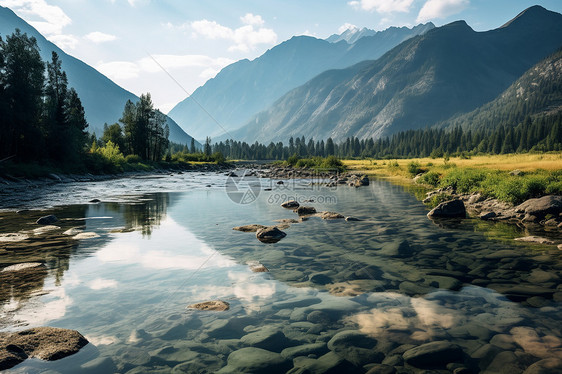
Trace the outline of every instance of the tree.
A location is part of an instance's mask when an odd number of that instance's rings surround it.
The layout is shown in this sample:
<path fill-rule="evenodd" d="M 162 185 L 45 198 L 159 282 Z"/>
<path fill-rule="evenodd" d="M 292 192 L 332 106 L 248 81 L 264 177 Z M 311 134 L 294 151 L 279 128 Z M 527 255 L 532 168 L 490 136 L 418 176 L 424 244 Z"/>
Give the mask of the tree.
<path fill-rule="evenodd" d="M 102 139 L 103 143 L 105 144 L 110 141 L 114 144 L 118 146 L 120 150 L 125 149 L 125 140 L 121 126 L 117 122 L 109 126 L 106 123 L 104 126 L 104 131 L 101 139 Z"/>
<path fill-rule="evenodd" d="M 0 132 L 0 155 L 5 156 L 15 156 L 15 159 L 24 161 L 40 159 L 43 155 L 44 145 L 43 137 L 39 127 L 41 113 L 45 66 L 40 56 L 36 39 L 16 29 L 12 35 L 6 37 L 6 41 L 0 43 L 1 56 L 0 75 L 2 102 L 0 106 L 2 120 L 0 122 L 3 127 Z"/>
<path fill-rule="evenodd" d="M 211 139 L 210 137 L 206 137 L 205 143 L 204 146 L 204 154 L 208 156 L 212 155 L 211 154 Z"/>
<path fill-rule="evenodd" d="M 196 153 L 195 140 L 192 136 L 190 143 L 190 147 L 189 152 L 192 153 Z"/>
<path fill-rule="evenodd" d="M 73 87 L 68 92 L 67 96 L 66 111 L 66 117 L 69 135 L 69 139 L 71 147 L 71 154 L 70 159 L 74 159 L 80 155 L 84 150 L 84 148 L 88 140 L 88 134 L 87 130 L 88 126 L 85 111 L 77 92 Z"/>
<path fill-rule="evenodd" d="M 62 63 L 57 53 L 52 51 L 52 61 L 47 63 L 47 82 L 45 90 L 45 98 L 43 122 L 43 129 L 46 136 L 47 146 L 51 158 L 60 161 L 68 159 L 71 152 L 71 135 L 68 127 L 66 115 L 67 111 L 66 107 L 67 101 L 68 82 L 66 74 L 62 69 Z"/>

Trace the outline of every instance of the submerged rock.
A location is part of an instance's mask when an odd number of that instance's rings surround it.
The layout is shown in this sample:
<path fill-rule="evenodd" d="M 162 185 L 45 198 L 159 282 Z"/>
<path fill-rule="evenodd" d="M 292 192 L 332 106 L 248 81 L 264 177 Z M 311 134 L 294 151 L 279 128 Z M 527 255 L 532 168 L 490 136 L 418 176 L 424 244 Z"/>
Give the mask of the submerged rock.
<path fill-rule="evenodd" d="M 466 210 L 463 201 L 458 199 L 454 199 L 440 203 L 439 205 L 430 211 L 427 215 L 430 218 L 466 218 Z"/>
<path fill-rule="evenodd" d="M 272 227 L 267 227 L 260 229 L 256 232 L 256 236 L 259 241 L 266 243 L 275 243 L 277 242 L 286 236 L 286 233 L 278 229 L 278 228 L 274 226 Z"/>
<path fill-rule="evenodd" d="M 50 215 L 39 218 L 36 222 L 37 224 L 44 225 L 51 225 L 59 221 L 57 217 L 53 215 Z"/>
<path fill-rule="evenodd" d="M 291 361 L 283 357 L 278 353 L 265 350 L 260 348 L 250 347 L 246 347 L 233 352 L 228 356 L 227 365 L 216 373 L 243 373 L 266 374 L 277 374 L 286 373 L 292 366 Z"/>
<path fill-rule="evenodd" d="M 268 268 L 262 264 L 258 261 L 248 261 L 247 263 L 251 271 L 256 273 L 261 272 L 269 272 Z"/>
<path fill-rule="evenodd" d="M 406 363 L 419 368 L 434 367 L 443 367 L 448 363 L 461 361 L 463 352 L 461 348 L 457 345 L 446 341 L 436 341 L 421 345 L 404 352 L 403 357 Z"/>
<path fill-rule="evenodd" d="M 291 200 L 289 201 L 287 201 L 281 204 L 281 207 L 289 209 L 295 209 L 299 207 L 300 205 L 297 201 Z"/>
<path fill-rule="evenodd" d="M 299 216 L 303 216 L 316 214 L 317 212 L 315 208 L 314 207 L 304 206 L 299 206 L 298 208 L 294 210 Z"/>
<path fill-rule="evenodd" d="M 238 226 L 233 228 L 233 230 L 237 231 L 246 232 L 257 232 L 258 230 L 266 228 L 266 226 L 257 224 L 252 224 L 250 225 Z"/>
<path fill-rule="evenodd" d="M 340 214 L 335 212 L 330 212 L 326 211 L 321 213 L 321 218 L 327 220 L 342 219 L 346 218 L 344 216 Z"/>
<path fill-rule="evenodd" d="M 555 243 L 554 242 L 546 238 L 535 236 L 529 236 L 525 237 L 516 238 L 513 240 L 524 242 L 553 245 Z"/>
<path fill-rule="evenodd" d="M 200 310 L 205 311 L 225 311 L 229 309 L 229 304 L 230 303 L 219 300 L 216 300 L 212 301 L 202 302 L 198 303 L 189 305 L 188 306 L 187 308 Z"/>
<path fill-rule="evenodd" d="M 38 327 L 14 333 L 0 333 L 0 370 L 8 369 L 22 362 L 28 358 L 37 358 L 43 360 L 52 361 L 64 358 L 78 352 L 83 347 L 89 343 L 78 331 L 66 329 L 49 327 Z"/>

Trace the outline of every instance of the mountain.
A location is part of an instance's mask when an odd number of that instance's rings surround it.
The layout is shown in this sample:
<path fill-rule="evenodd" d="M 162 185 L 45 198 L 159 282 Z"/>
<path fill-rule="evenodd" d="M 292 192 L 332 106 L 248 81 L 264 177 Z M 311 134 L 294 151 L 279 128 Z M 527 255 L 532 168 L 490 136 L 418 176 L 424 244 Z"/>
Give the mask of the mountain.
<path fill-rule="evenodd" d="M 562 114 L 562 48 L 541 61 L 530 69 L 499 96 L 492 101 L 468 113 L 457 116 L 442 123 L 441 127 L 460 127 L 473 130 L 488 129 L 501 126 L 515 126 L 524 121 L 528 117 L 549 116 Z"/>
<path fill-rule="evenodd" d="M 386 44 L 390 47 L 386 48 L 388 50 L 413 36 L 422 34 L 436 26 L 430 21 L 429 23 L 417 25 L 411 29 L 406 27 L 391 27 L 383 31 L 377 31 L 366 28 L 354 28 L 348 29 L 340 34 L 334 34 L 327 38 L 325 40 L 331 43 L 336 43 L 343 40 L 349 44 L 353 44 L 361 39 L 365 37 L 378 36 L 373 40 L 377 40 L 377 44 Z"/>
<path fill-rule="evenodd" d="M 36 37 L 41 56 L 44 61 L 50 61 L 52 52 L 55 51 L 61 59 L 63 69 L 67 74 L 70 87 L 74 87 L 78 93 L 84 107 L 89 125 L 89 132 L 94 133 L 98 136 L 102 136 L 104 123 L 113 124 L 121 118 L 125 103 L 129 100 L 135 102 L 139 100 L 137 96 L 119 86 L 90 66 L 79 60 L 67 54 L 40 34 L 37 30 L 20 18 L 11 9 L 0 6 L 0 36 L 4 37 L 13 33 L 17 27 L 29 36 Z M 167 122 L 170 128 L 170 140 L 182 144 L 190 144 L 191 136 L 187 135 L 184 130 L 179 127 L 175 121 L 168 117 Z"/>
<path fill-rule="evenodd" d="M 330 69 L 347 67 L 364 60 L 378 58 L 391 48 L 397 45 L 405 39 L 421 34 L 435 26 L 430 23 L 412 28 L 392 28 L 361 39 L 351 45 L 344 41 L 333 43 L 324 40 L 306 36 L 294 37 L 274 47 L 255 60 L 241 60 L 222 69 L 215 78 L 209 80 L 189 97 L 175 106 L 168 114 L 184 128 L 189 128 L 192 135 L 199 139 L 209 136 L 215 137 L 223 135 L 229 138 L 229 133 L 245 124 L 251 117 L 272 104 L 284 94 L 324 71 Z"/>
<path fill-rule="evenodd" d="M 376 35 L 377 31 L 369 29 L 365 27 L 360 29 L 358 28 L 350 28 L 346 30 L 340 34 L 334 34 L 327 38 L 325 40 L 331 43 L 335 43 L 341 41 L 346 41 L 349 45 L 354 43 L 361 38 L 367 36 L 371 36 Z"/>
<path fill-rule="evenodd" d="M 532 6 L 500 28 L 485 32 L 475 32 L 462 20 L 432 30 L 404 42 L 374 62 L 360 64 L 346 69 L 327 71 L 288 93 L 269 108 L 256 116 L 245 126 L 233 134 L 234 138 L 254 142 L 286 141 L 290 136 L 304 136 L 308 138 L 323 139 L 330 137 L 337 141 L 353 136 L 364 138 L 378 138 L 404 130 L 432 126 L 457 114 L 471 111 L 494 99 L 537 62 L 553 52 L 562 45 L 562 15 L 547 10 L 539 6 Z"/>

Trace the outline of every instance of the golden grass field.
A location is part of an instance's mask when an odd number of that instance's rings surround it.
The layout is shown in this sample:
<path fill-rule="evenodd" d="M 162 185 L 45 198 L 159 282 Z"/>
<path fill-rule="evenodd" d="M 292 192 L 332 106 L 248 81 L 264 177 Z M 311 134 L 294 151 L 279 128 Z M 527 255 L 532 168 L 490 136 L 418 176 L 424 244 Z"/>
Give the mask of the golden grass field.
<path fill-rule="evenodd" d="M 377 175 L 391 177 L 402 177 L 407 175 L 407 165 L 412 162 L 418 162 L 422 167 L 431 166 L 431 170 L 445 169 L 447 163 L 452 164 L 462 168 L 484 168 L 494 170 L 500 170 L 509 171 L 517 169 L 523 171 L 533 171 L 538 169 L 549 170 L 562 170 L 562 151 L 557 153 L 535 154 L 518 154 L 496 155 L 473 156 L 469 159 L 465 159 L 457 157 L 451 157 L 447 162 L 442 158 L 424 158 L 404 159 L 382 160 L 369 159 L 363 160 L 344 160 L 342 161 L 349 171 L 353 172 Z M 400 167 L 389 167 L 389 165 L 396 165 L 396 162 Z"/>

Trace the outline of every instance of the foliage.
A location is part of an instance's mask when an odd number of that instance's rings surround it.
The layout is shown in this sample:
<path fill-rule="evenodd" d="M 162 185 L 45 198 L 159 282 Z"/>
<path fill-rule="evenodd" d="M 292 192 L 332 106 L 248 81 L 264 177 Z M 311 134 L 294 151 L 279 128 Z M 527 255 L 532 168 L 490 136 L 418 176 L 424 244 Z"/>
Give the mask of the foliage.
<path fill-rule="evenodd" d="M 440 181 L 440 174 L 437 172 L 433 171 L 429 171 L 425 173 L 417 180 L 417 183 L 430 185 L 431 186 L 436 187 L 439 185 Z"/>
<path fill-rule="evenodd" d="M 415 176 L 424 171 L 421 167 L 421 165 L 420 163 L 416 161 L 411 161 L 413 162 L 408 163 L 407 168 L 408 173 L 412 176 Z"/>
<path fill-rule="evenodd" d="M 430 201 L 428 204 L 429 206 L 433 208 L 439 205 L 440 203 L 451 200 L 451 195 L 443 193 L 439 193 L 441 194 L 436 194 L 432 196 L 431 195 Z"/>

